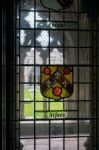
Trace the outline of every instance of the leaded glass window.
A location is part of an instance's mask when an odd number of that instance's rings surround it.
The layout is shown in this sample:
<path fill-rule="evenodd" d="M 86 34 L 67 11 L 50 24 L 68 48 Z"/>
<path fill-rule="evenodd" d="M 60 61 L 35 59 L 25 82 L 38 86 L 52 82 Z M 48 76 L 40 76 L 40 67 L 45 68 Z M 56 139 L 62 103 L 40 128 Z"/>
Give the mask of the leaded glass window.
<path fill-rule="evenodd" d="M 29 144 L 27 139 L 30 138 L 31 148 L 29 149 L 39 150 L 41 149 L 48 150 L 46 149 L 52 150 L 56 149 L 63 150 L 67 149 L 68 150 L 85 150 L 84 144 L 88 137 L 90 140 L 92 136 L 92 126 L 91 117 L 93 94 L 92 90 L 93 88 L 93 80 L 92 76 L 93 62 L 93 56 L 94 52 L 93 47 L 93 25 L 87 16 L 87 13 L 82 11 L 80 4 L 80 0 L 76 1 L 73 1 L 71 7 L 57 11 L 53 9 L 49 9 L 41 4 L 46 0 L 21 0 L 17 6 L 16 29 L 16 40 L 17 76 L 18 85 L 17 88 L 17 101 L 19 113 L 20 129 L 20 141 L 28 148 Z M 63 81 L 62 88 L 68 84 L 62 76 L 64 72 L 64 74 L 68 74 L 68 71 L 72 72 L 72 77 L 67 77 L 70 82 L 68 90 L 73 92 L 67 96 L 62 96 L 58 99 L 46 95 L 50 95 L 50 90 L 48 90 L 53 83 L 54 85 L 52 89 L 54 96 L 60 96 L 62 92 L 60 86 Z M 43 82 L 43 76 L 41 81 L 41 76 L 42 72 L 47 75 L 51 75 L 52 78 L 47 78 L 47 84 L 44 85 L 44 90 L 41 89 L 41 85 Z M 57 68 L 57 78 L 60 76 L 57 84 L 54 84 L 55 79 L 57 79 L 53 77 L 56 76 L 53 72 L 52 66 Z M 48 94 L 43 93 L 42 95 L 42 90 Z M 41 146 L 45 144 L 45 148 Z"/>

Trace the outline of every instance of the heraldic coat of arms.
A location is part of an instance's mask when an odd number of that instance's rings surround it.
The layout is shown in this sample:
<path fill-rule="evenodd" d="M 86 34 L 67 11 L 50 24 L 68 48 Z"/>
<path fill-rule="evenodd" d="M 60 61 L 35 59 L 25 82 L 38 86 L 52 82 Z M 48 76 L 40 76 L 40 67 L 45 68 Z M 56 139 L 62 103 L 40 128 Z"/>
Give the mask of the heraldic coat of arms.
<path fill-rule="evenodd" d="M 41 0 L 41 4 L 45 7 L 49 9 L 53 9 L 53 10 L 57 11 L 68 8 L 71 6 L 73 1 L 71 0 Z"/>
<path fill-rule="evenodd" d="M 70 66 L 42 66 L 41 69 L 41 92 L 44 97 L 50 98 L 56 100 L 62 99 L 63 98 L 70 97 L 72 95 L 73 91 L 73 68 Z"/>

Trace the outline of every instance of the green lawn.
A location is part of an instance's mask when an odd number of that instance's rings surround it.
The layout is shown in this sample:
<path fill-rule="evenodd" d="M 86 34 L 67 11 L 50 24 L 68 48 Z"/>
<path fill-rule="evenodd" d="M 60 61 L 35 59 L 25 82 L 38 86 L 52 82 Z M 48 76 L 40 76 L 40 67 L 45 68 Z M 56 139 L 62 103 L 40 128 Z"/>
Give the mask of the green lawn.
<path fill-rule="evenodd" d="M 36 91 L 35 94 L 35 101 L 37 102 L 31 102 L 34 101 L 34 95 L 32 91 L 28 91 L 30 90 L 25 88 L 24 91 L 24 100 L 28 100 L 29 101 L 25 103 L 24 101 L 24 113 L 25 117 L 30 118 L 34 118 L 34 103 L 35 105 L 35 111 L 42 111 L 40 112 L 35 112 L 35 117 L 38 118 L 43 118 L 44 116 L 43 108 L 43 104 L 42 100 L 43 102 L 43 97 L 40 92 L 41 91 Z M 52 111 L 54 110 L 58 112 L 59 109 L 61 111 L 63 108 L 63 102 L 55 102 L 54 100 L 49 103 L 48 101 L 46 102 L 47 106 L 47 111 L 50 106 L 50 112 L 54 112 Z M 48 117 L 49 115 L 49 110 L 47 113 Z"/>

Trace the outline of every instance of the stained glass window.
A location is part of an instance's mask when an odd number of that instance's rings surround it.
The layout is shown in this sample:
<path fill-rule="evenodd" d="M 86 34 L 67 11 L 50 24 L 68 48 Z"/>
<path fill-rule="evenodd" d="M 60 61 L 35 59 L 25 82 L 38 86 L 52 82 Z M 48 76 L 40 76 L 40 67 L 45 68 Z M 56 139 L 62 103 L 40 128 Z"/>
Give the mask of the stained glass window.
<path fill-rule="evenodd" d="M 80 6 L 80 0 L 76 1 L 69 1 L 73 3 L 68 8 L 63 4 L 67 2 L 62 0 L 50 2 L 43 0 L 25 0 L 23 1 L 21 0 L 17 9 L 16 40 L 17 46 L 16 50 L 17 66 L 17 80 L 18 85 L 17 87 L 18 99 L 17 101 L 19 109 L 20 133 L 20 138 L 22 143 L 28 143 L 27 139 L 30 138 L 31 148 L 29 149 L 39 150 L 41 149 L 48 150 L 46 149 L 52 150 L 56 149 L 63 150 L 85 150 L 84 144 L 87 138 L 92 139 L 92 124 L 91 120 L 92 114 L 92 100 L 95 99 L 93 89 L 95 90 L 93 84 L 93 64 L 94 58 L 96 33 L 94 29 L 96 24 L 91 22 L 88 17 L 86 12 L 83 12 Z M 30 144 L 24 144 L 26 149 Z M 57 5 L 50 5 L 54 3 Z M 44 149 L 44 145 L 46 145 Z"/>

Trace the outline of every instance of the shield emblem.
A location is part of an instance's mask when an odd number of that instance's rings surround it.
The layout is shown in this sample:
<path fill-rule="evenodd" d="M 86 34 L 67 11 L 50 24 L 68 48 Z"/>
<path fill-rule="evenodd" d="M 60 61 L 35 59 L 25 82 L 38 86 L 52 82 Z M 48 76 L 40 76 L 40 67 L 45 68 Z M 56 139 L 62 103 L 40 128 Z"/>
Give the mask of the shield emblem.
<path fill-rule="evenodd" d="M 73 67 L 69 66 L 41 66 L 41 80 L 40 89 L 43 96 L 49 98 L 56 100 L 63 99 L 61 98 L 66 98 L 71 96 L 73 92 Z"/>
<path fill-rule="evenodd" d="M 45 7 L 49 9 L 51 9 L 57 11 L 68 8 L 72 5 L 73 0 L 41 0 L 41 4 Z"/>

